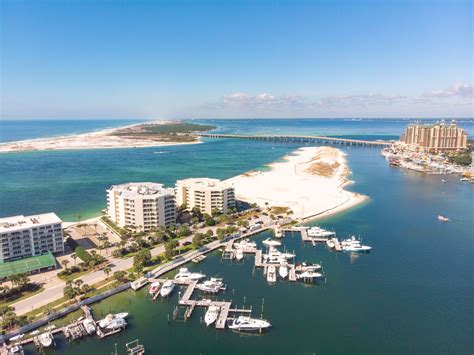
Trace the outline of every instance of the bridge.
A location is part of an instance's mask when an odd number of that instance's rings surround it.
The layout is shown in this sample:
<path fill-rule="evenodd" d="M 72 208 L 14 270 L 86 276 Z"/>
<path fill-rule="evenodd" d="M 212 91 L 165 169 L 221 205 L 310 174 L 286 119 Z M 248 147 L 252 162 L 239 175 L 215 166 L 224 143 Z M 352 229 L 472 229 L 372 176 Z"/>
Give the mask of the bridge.
<path fill-rule="evenodd" d="M 356 146 L 381 147 L 390 146 L 391 142 L 376 140 L 378 141 L 363 140 L 343 138 L 320 136 L 287 135 L 246 135 L 228 134 L 206 133 L 197 133 L 198 137 L 213 138 L 228 138 L 241 139 L 265 141 L 285 143 L 307 143 L 330 144 L 334 144 Z"/>

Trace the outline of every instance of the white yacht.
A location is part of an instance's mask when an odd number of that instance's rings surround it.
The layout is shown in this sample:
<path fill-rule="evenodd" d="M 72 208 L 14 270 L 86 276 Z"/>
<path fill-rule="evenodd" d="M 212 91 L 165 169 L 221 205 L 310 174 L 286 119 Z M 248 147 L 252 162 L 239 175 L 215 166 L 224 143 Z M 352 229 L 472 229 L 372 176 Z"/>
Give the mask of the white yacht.
<path fill-rule="evenodd" d="M 205 317 L 204 319 L 207 326 L 209 326 L 214 323 L 217 319 L 219 315 L 220 311 L 220 308 L 221 307 L 212 305 L 213 306 L 208 307 L 208 309 L 206 312 Z"/>
<path fill-rule="evenodd" d="M 276 229 L 275 227 L 275 238 L 282 238 L 284 236 L 281 227 L 277 227 Z"/>
<path fill-rule="evenodd" d="M 371 247 L 366 245 L 362 245 L 361 241 L 352 236 L 351 238 L 342 241 L 341 244 L 342 248 L 344 251 L 355 252 L 367 252 L 371 250 L 372 249 Z"/>
<path fill-rule="evenodd" d="M 450 222 L 450 219 L 449 218 L 442 215 L 438 215 L 437 217 L 439 221 L 444 222 Z"/>
<path fill-rule="evenodd" d="M 288 276 L 288 266 L 286 265 L 280 265 L 278 270 L 279 272 L 280 277 L 284 279 Z"/>
<path fill-rule="evenodd" d="M 25 335 L 23 334 L 19 334 L 9 339 L 9 341 L 14 342 L 14 341 L 18 341 L 23 339 Z"/>
<path fill-rule="evenodd" d="M 223 279 L 221 278 L 210 278 L 210 280 L 207 280 L 202 283 L 196 285 L 196 288 L 202 291 L 210 293 L 217 293 L 221 290 L 222 290 L 224 285 L 223 283 Z"/>
<path fill-rule="evenodd" d="M 244 255 L 243 249 L 242 248 L 238 248 L 235 253 L 235 259 L 239 261 L 243 259 Z"/>
<path fill-rule="evenodd" d="M 276 271 L 276 267 L 273 265 L 272 265 L 268 267 L 267 272 L 267 281 L 272 283 L 276 282 L 277 278 Z"/>
<path fill-rule="evenodd" d="M 53 345 L 54 339 L 51 333 L 49 332 L 45 332 L 47 333 L 40 334 L 38 337 L 39 342 L 40 342 L 43 347 L 49 347 Z"/>
<path fill-rule="evenodd" d="M 85 329 L 89 335 L 94 334 L 96 331 L 96 327 L 93 320 L 89 318 L 87 318 L 83 321 L 83 325 Z"/>
<path fill-rule="evenodd" d="M 114 330 L 120 328 L 125 328 L 127 324 L 124 318 L 116 318 L 110 322 L 105 328 L 110 330 Z"/>
<path fill-rule="evenodd" d="M 243 248 L 241 249 L 248 248 L 256 248 L 257 246 L 255 242 L 248 239 L 244 239 L 239 242 L 235 242 L 234 245 L 237 248 Z"/>
<path fill-rule="evenodd" d="M 114 314 L 109 314 L 103 319 L 98 322 L 99 327 L 101 328 L 105 328 L 111 323 L 118 319 L 125 319 L 128 315 L 127 311 L 122 313 Z"/>
<path fill-rule="evenodd" d="M 304 262 L 296 266 L 295 270 L 298 272 L 313 271 L 319 270 L 323 267 L 319 264 L 313 264 Z"/>
<path fill-rule="evenodd" d="M 198 280 L 205 277 L 205 275 L 201 273 L 192 273 L 186 268 L 180 268 L 178 274 L 176 274 L 175 279 L 176 280 L 182 280 L 186 281 L 193 280 Z"/>
<path fill-rule="evenodd" d="M 148 291 L 150 296 L 154 296 L 158 291 L 161 284 L 159 283 L 161 282 L 152 282 L 150 286 Z"/>
<path fill-rule="evenodd" d="M 280 242 L 272 239 L 270 238 L 268 238 L 261 242 L 264 244 L 270 247 L 280 246 L 281 244 Z"/>
<path fill-rule="evenodd" d="M 315 226 L 308 229 L 307 234 L 309 237 L 322 238 L 327 238 L 331 237 L 335 235 L 335 232 L 326 230 L 320 227 Z"/>
<path fill-rule="evenodd" d="M 262 319 L 258 319 L 242 316 L 237 317 L 239 318 L 235 318 L 229 321 L 228 325 L 229 329 L 237 331 L 248 332 L 260 332 L 265 330 L 271 327 L 271 324 L 267 321 Z"/>
<path fill-rule="evenodd" d="M 296 275 L 297 277 L 297 279 L 301 279 L 305 280 L 321 278 L 323 277 L 323 274 L 312 271 L 305 271 L 301 273 Z"/>
<path fill-rule="evenodd" d="M 173 290 L 175 286 L 175 284 L 170 280 L 164 282 L 162 287 L 160 291 L 160 295 L 163 297 L 166 297 L 170 295 Z"/>
<path fill-rule="evenodd" d="M 24 351 L 22 345 L 18 344 L 17 344 L 10 348 L 8 354 L 11 355 L 24 355 Z"/>

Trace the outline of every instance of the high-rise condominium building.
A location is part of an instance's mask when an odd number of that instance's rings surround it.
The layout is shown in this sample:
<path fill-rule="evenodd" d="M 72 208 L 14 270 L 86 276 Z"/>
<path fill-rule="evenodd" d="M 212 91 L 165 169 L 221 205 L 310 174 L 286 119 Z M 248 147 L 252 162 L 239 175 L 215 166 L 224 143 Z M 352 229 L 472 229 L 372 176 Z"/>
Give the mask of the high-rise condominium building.
<path fill-rule="evenodd" d="M 466 132 L 456 124 L 454 120 L 449 124 L 447 124 L 443 121 L 433 124 L 428 125 L 416 124 L 412 124 L 407 126 L 404 134 L 402 135 L 400 140 L 408 145 L 410 149 L 418 151 L 435 153 L 440 152 L 459 151 L 467 148 L 467 144 L 468 136 Z"/>
<path fill-rule="evenodd" d="M 229 183 L 221 181 L 217 179 L 203 178 L 189 178 L 191 179 L 178 180 L 176 183 L 176 202 L 178 206 L 186 205 L 187 209 L 193 209 L 194 207 L 198 207 L 202 213 L 212 214 L 213 210 L 217 210 L 226 213 L 229 208 L 235 207 L 234 187 Z"/>
<path fill-rule="evenodd" d="M 52 213 L 30 216 L 25 216 L 21 215 L 12 217 L 0 218 L 0 263 L 44 254 L 49 251 L 53 253 L 63 252 L 64 248 L 62 230 L 62 221 L 56 214 Z"/>
<path fill-rule="evenodd" d="M 107 191 L 107 213 L 109 218 L 121 227 L 130 226 L 146 231 L 159 226 L 168 226 L 176 221 L 176 208 L 174 196 L 174 190 L 171 188 L 166 188 L 161 184 L 146 182 L 140 183 L 129 183 L 111 186 Z"/>

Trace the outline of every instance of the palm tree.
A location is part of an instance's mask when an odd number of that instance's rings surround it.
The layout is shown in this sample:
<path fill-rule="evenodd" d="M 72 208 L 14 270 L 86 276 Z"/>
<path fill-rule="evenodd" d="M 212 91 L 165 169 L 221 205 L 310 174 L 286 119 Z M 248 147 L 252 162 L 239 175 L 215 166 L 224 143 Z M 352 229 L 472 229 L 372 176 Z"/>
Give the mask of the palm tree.
<path fill-rule="evenodd" d="M 108 266 L 104 268 L 103 271 L 106 275 L 106 279 L 108 279 L 110 272 L 112 271 L 110 267 Z"/>
<path fill-rule="evenodd" d="M 74 252 L 72 255 L 71 253 L 71 257 L 74 261 L 74 265 L 76 268 L 76 262 L 77 256 Z"/>
<path fill-rule="evenodd" d="M 61 263 L 64 267 L 66 272 L 68 270 L 67 265 L 70 263 L 69 260 L 66 259 L 61 262 Z"/>

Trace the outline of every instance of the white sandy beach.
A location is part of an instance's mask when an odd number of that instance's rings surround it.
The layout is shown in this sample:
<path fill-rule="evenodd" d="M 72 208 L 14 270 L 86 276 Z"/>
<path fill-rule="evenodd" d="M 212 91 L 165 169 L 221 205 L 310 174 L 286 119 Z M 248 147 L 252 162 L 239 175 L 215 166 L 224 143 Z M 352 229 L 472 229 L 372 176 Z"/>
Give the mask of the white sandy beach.
<path fill-rule="evenodd" d="M 143 124 L 139 124 L 131 125 L 85 133 L 34 139 L 17 141 L 12 142 L 0 143 L 0 153 L 35 151 L 81 149 L 93 149 L 151 147 L 176 145 L 181 144 L 192 144 L 199 143 L 199 141 L 193 142 L 165 142 L 157 140 L 142 138 L 131 138 L 113 135 L 117 131 L 129 128 L 133 129 Z M 146 123 L 160 124 L 169 123 L 169 121 L 159 121 L 155 122 L 148 122 Z"/>
<path fill-rule="evenodd" d="M 344 190 L 344 186 L 352 181 L 346 179 L 349 172 L 345 155 L 341 150 L 330 147 L 305 147 L 297 150 L 292 154 L 285 157 L 285 161 L 270 164 L 271 170 L 266 172 L 254 171 L 243 174 L 228 180 L 234 184 L 235 188 L 236 198 L 251 203 L 255 203 L 261 207 L 267 207 L 266 203 L 271 207 L 288 207 L 293 211 L 294 217 L 307 219 L 325 216 L 347 209 L 365 201 L 369 197 Z"/>

